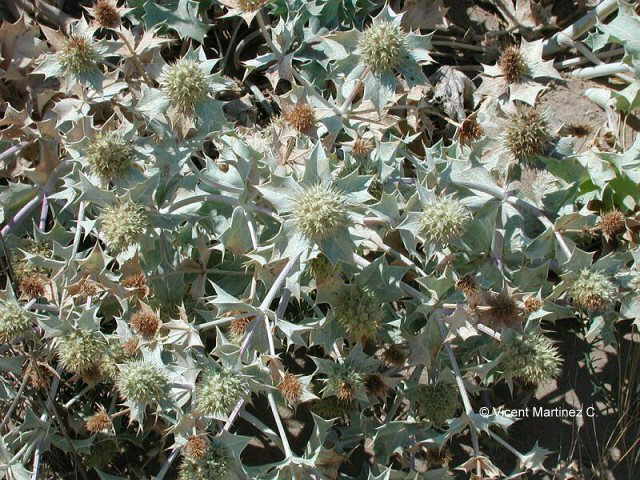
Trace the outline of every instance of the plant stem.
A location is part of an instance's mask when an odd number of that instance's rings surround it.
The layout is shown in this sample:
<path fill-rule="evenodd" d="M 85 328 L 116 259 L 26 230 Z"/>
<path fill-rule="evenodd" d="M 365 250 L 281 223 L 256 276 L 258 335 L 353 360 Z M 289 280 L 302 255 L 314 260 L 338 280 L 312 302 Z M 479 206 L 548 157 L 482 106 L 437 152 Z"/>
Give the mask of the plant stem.
<path fill-rule="evenodd" d="M 121 39 L 130 53 L 139 72 L 149 86 L 153 86 L 153 80 L 150 78 L 145 70 L 143 65 L 134 48 L 131 44 L 125 33 L 122 30 L 122 26 L 115 31 L 120 39 Z"/>
<path fill-rule="evenodd" d="M 571 76 L 578 79 L 587 80 L 622 73 L 633 73 L 629 66 L 621 62 L 616 62 L 609 64 L 603 64 L 592 67 L 587 67 L 571 72 Z"/>
<path fill-rule="evenodd" d="M 163 479 L 178 455 L 180 451 L 180 447 L 176 448 L 175 448 L 169 457 L 164 463 L 162 467 L 155 480 L 161 480 Z"/>
<path fill-rule="evenodd" d="M 9 408 L 4 416 L 0 425 L 0 434 L 3 430 L 3 429 L 8 422 L 19 401 L 21 397 L 29 377 L 28 375 L 24 375 L 24 377 L 21 383 L 18 391 Z"/>

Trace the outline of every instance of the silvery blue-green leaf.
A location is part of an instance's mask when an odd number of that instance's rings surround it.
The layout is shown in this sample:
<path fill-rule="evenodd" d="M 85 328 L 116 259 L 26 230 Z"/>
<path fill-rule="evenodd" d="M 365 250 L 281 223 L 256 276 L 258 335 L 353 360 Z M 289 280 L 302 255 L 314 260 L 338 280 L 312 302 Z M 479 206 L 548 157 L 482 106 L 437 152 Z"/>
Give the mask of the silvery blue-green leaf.
<path fill-rule="evenodd" d="M 153 27 L 161 24 L 165 24 L 171 29 L 177 32 L 181 38 L 188 37 L 202 43 L 209 28 L 209 26 L 200 20 L 198 14 L 198 7 L 199 3 L 193 0 L 179 0 L 176 9 L 172 10 L 154 2 L 146 2 L 144 5 L 145 14 L 143 18 L 148 27 Z"/>
<path fill-rule="evenodd" d="M 379 112 L 393 99 L 397 81 L 393 73 L 387 72 L 376 74 L 369 72 L 364 79 L 364 99 L 370 100 Z"/>

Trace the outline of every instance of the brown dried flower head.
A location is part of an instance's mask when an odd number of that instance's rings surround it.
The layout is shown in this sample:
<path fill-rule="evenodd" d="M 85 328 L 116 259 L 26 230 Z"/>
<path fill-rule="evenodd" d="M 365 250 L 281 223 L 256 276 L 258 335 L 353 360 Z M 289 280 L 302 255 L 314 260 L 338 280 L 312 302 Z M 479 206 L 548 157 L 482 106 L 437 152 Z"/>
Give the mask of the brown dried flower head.
<path fill-rule="evenodd" d="M 140 298 L 144 298 L 148 296 L 150 291 L 147 283 L 145 275 L 142 273 L 137 273 L 126 276 L 123 280 L 122 284 L 125 288 L 133 290 L 133 293 Z"/>
<path fill-rule="evenodd" d="M 88 418 L 85 424 L 86 429 L 91 433 L 98 433 L 107 430 L 111 429 L 112 425 L 111 419 L 106 411 L 103 406 L 99 406 L 98 411 Z"/>
<path fill-rule="evenodd" d="M 481 126 L 478 122 L 475 115 L 470 115 L 461 123 L 458 134 L 460 143 L 464 145 L 468 144 L 475 140 L 479 139 L 485 133 Z"/>
<path fill-rule="evenodd" d="M 355 390 L 353 385 L 349 382 L 343 381 L 337 390 L 336 397 L 341 401 L 346 403 L 350 403 L 354 399 L 355 395 Z"/>
<path fill-rule="evenodd" d="M 406 353 L 404 349 L 401 345 L 397 344 L 392 344 L 387 346 L 382 353 L 382 359 L 387 365 L 399 367 L 403 366 L 405 362 L 407 357 Z"/>
<path fill-rule="evenodd" d="M 238 0 L 238 5 L 241 10 L 245 12 L 252 12 L 256 11 L 266 4 L 270 0 Z"/>
<path fill-rule="evenodd" d="M 375 147 L 374 142 L 369 138 L 359 136 L 355 140 L 352 149 L 352 154 L 356 157 L 361 158 L 365 158 L 369 156 Z"/>
<path fill-rule="evenodd" d="M 524 307 L 527 312 L 530 313 L 540 310 L 542 308 L 543 304 L 542 300 L 536 297 L 528 296 L 524 301 Z"/>
<path fill-rule="evenodd" d="M 279 383 L 278 388 L 287 402 L 292 405 L 296 404 L 300 399 L 302 395 L 303 389 L 302 383 L 301 383 L 299 378 L 295 375 L 290 373 L 286 373 L 283 377 L 282 381 Z"/>
<path fill-rule="evenodd" d="M 385 383 L 382 378 L 379 374 L 371 374 L 366 376 L 364 384 L 366 389 L 369 394 L 381 398 L 385 398 L 387 393 L 388 387 Z"/>
<path fill-rule="evenodd" d="M 243 317 L 236 318 L 232 320 L 229 326 L 229 332 L 231 337 L 234 341 L 238 342 L 242 340 L 246 332 L 249 325 L 253 319 L 250 315 L 249 317 L 241 316 Z M 244 312 L 236 311 L 231 311 L 226 314 L 226 316 L 237 316 L 242 314 Z"/>
<path fill-rule="evenodd" d="M 509 46 L 503 53 L 499 60 L 499 66 L 508 84 L 519 83 L 522 79 L 522 78 L 527 72 L 528 68 L 524 58 L 519 48 L 514 46 Z"/>
<path fill-rule="evenodd" d="M 617 235 L 623 233 L 626 229 L 626 218 L 624 214 L 617 210 L 613 210 L 603 215 L 600 221 L 599 226 L 603 234 L 606 239 L 612 239 Z"/>
<path fill-rule="evenodd" d="M 209 448 L 210 444 L 209 440 L 203 435 L 194 435 L 190 436 L 187 442 L 183 448 L 183 454 L 190 458 L 199 459 L 203 458 L 206 454 Z"/>
<path fill-rule="evenodd" d="M 49 388 L 50 380 L 50 372 L 45 368 L 39 365 L 35 362 L 30 362 L 26 368 L 24 374 L 29 380 L 29 384 L 34 388 L 38 390 L 44 390 Z"/>
<path fill-rule="evenodd" d="M 39 274 L 33 274 L 24 277 L 20 279 L 19 288 L 21 292 L 25 295 L 30 298 L 36 298 L 44 296 L 45 292 L 45 277 Z"/>
<path fill-rule="evenodd" d="M 285 119 L 292 127 L 301 132 L 307 132 L 314 126 L 316 121 L 313 107 L 306 103 L 295 104 L 293 108 L 284 114 Z"/>
<path fill-rule="evenodd" d="M 485 318 L 491 325 L 509 327 L 519 324 L 521 320 L 521 312 L 517 305 L 515 300 L 511 295 L 506 292 L 497 293 L 489 292 L 486 296 L 485 300 L 487 304 L 491 309 L 486 312 Z"/>
<path fill-rule="evenodd" d="M 117 28 L 121 22 L 121 18 L 116 4 L 114 0 L 98 0 L 94 6 L 93 13 L 96 23 L 100 26 L 106 28 Z"/>
<path fill-rule="evenodd" d="M 130 357 L 134 356 L 138 352 L 140 341 L 138 337 L 132 337 L 122 344 L 122 349 L 126 356 Z"/>
<path fill-rule="evenodd" d="M 469 296 L 474 295 L 478 293 L 478 288 L 476 283 L 474 279 L 471 275 L 465 275 L 456 282 L 456 288 L 461 291 L 466 295 L 464 296 Z"/>
<path fill-rule="evenodd" d="M 160 326 L 160 320 L 157 314 L 152 311 L 147 309 L 143 309 L 132 316 L 131 320 L 131 324 L 134 330 L 145 338 L 154 337 Z"/>

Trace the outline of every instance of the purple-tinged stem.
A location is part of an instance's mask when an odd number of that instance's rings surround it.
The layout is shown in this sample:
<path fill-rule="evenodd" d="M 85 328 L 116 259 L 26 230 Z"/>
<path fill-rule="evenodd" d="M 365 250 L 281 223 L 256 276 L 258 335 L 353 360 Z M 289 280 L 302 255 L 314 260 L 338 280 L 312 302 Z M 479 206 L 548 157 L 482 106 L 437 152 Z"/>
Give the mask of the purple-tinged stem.
<path fill-rule="evenodd" d="M 14 217 L 4 226 L 0 232 L 3 237 L 7 235 L 11 230 L 14 227 L 23 221 L 31 212 L 41 201 L 41 195 L 38 195 L 35 197 L 20 209 Z"/>
<path fill-rule="evenodd" d="M 42 205 L 40 218 L 39 225 L 39 229 L 40 231 L 44 231 L 46 224 L 48 213 L 48 199 L 46 193 L 44 193 L 42 199 Z"/>

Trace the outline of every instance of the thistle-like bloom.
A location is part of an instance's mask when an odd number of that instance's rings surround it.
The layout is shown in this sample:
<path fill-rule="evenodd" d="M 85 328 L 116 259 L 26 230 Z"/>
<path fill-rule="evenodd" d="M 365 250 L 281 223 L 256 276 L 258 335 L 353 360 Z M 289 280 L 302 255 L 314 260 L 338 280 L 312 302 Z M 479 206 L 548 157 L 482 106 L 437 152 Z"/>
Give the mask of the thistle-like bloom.
<path fill-rule="evenodd" d="M 323 392 L 326 395 L 335 395 L 341 402 L 349 403 L 355 399 L 357 391 L 364 389 L 364 376 L 359 372 L 347 363 L 338 364 L 336 363 L 327 375 Z"/>
<path fill-rule="evenodd" d="M 424 208 L 420 221 L 422 231 L 428 241 L 441 245 L 446 245 L 457 239 L 463 235 L 465 230 L 472 218 L 470 211 L 459 201 L 452 198 L 445 197 L 435 200 Z"/>
<path fill-rule="evenodd" d="M 89 36 L 81 35 L 72 35 L 66 41 L 64 48 L 59 53 L 59 61 L 61 65 L 66 73 L 79 75 L 93 70 L 97 70 L 100 57 L 92 44 L 92 40 Z"/>
<path fill-rule="evenodd" d="M 225 446 L 219 443 L 214 443 L 209 447 L 204 456 L 200 458 L 188 457 L 184 457 L 179 469 L 178 480 L 209 480 L 214 479 L 219 480 L 223 480 L 227 479 L 231 469 L 232 458 Z"/>
<path fill-rule="evenodd" d="M 289 404 L 294 405 L 299 401 L 302 395 L 303 391 L 303 387 L 301 382 L 299 378 L 295 375 L 290 373 L 285 373 L 280 383 L 278 384 L 278 388 L 284 398 Z"/>
<path fill-rule="evenodd" d="M 343 228 L 350 224 L 347 201 L 343 194 L 329 186 L 324 184 L 317 184 L 305 189 L 296 199 L 296 205 L 293 213 L 295 222 L 299 231 L 308 238 L 315 241 L 327 239 Z"/>
<path fill-rule="evenodd" d="M 481 316 L 481 318 L 494 326 L 505 327 L 513 326 L 520 323 L 522 319 L 521 316 L 522 313 L 515 300 L 509 293 L 504 291 L 499 293 L 488 292 L 485 298 L 487 305 L 492 308 Z"/>
<path fill-rule="evenodd" d="M 145 338 L 149 338 L 154 336 L 160 326 L 160 320 L 157 314 L 147 308 L 134 314 L 131 319 L 131 325 L 135 331 Z"/>
<path fill-rule="evenodd" d="M 475 115 L 470 115 L 461 123 L 458 133 L 458 137 L 461 144 L 465 145 L 469 144 L 478 139 L 484 135 L 484 131 L 481 126 L 478 122 Z"/>
<path fill-rule="evenodd" d="M 101 224 L 101 229 L 104 234 L 109 249 L 113 251 L 119 252 L 136 243 L 148 227 L 148 219 L 143 206 L 130 202 L 127 202 L 112 206 L 107 207 L 100 216 Z"/>
<path fill-rule="evenodd" d="M 456 386 L 445 382 L 439 382 L 434 384 L 423 384 L 419 385 L 415 394 L 416 402 L 416 410 L 419 416 L 429 420 L 432 423 L 437 426 L 443 425 L 446 421 L 454 416 L 459 405 L 459 395 Z"/>
<path fill-rule="evenodd" d="M 97 433 L 112 429 L 112 421 L 105 408 L 101 405 L 96 413 L 89 417 L 85 423 L 85 427 L 89 433 Z"/>
<path fill-rule="evenodd" d="M 603 214 L 598 225 L 604 237 L 609 240 L 615 238 L 619 234 L 624 233 L 626 229 L 626 218 L 624 214 L 618 210 L 613 210 Z"/>
<path fill-rule="evenodd" d="M 540 310 L 543 306 L 544 305 L 542 300 L 536 297 L 530 296 L 529 296 L 524 299 L 524 307 L 527 312 L 530 313 Z"/>
<path fill-rule="evenodd" d="M 528 67 L 524 58 L 519 48 L 515 46 L 510 46 L 502 54 L 498 62 L 500 68 L 503 74 L 505 79 L 509 84 L 522 82 L 523 77 L 528 73 Z"/>
<path fill-rule="evenodd" d="M 241 316 L 238 318 L 236 318 L 231 321 L 228 328 L 228 331 L 232 341 L 236 343 L 241 343 L 247 330 L 247 329 L 255 317 L 253 316 Z M 242 315 L 242 312 L 238 311 L 231 311 L 226 314 L 226 316 L 237 316 Z"/>
<path fill-rule="evenodd" d="M 317 415 L 325 419 L 339 418 L 348 413 L 352 404 L 341 401 L 335 396 L 331 396 L 314 401 L 310 406 L 310 410 Z"/>
<path fill-rule="evenodd" d="M 123 174 L 132 164 L 135 152 L 131 144 L 115 132 L 106 132 L 98 134 L 92 139 L 87 148 L 86 155 L 89 164 L 95 173 L 104 179 L 110 180 L 117 178 Z"/>
<path fill-rule="evenodd" d="M 210 443 L 206 435 L 192 435 L 188 440 L 182 450 L 184 456 L 196 459 L 202 459 L 207 453 L 210 446 Z"/>
<path fill-rule="evenodd" d="M 547 382 L 559 376 L 562 360 L 557 349 L 547 337 L 540 333 L 528 333 L 514 336 L 504 342 L 506 349 L 502 358 L 501 362 L 505 375 L 508 379 L 515 378 L 522 380 L 530 384 L 537 384 Z"/>
<path fill-rule="evenodd" d="M 115 0 L 97 0 L 91 12 L 92 13 L 96 23 L 100 26 L 106 28 L 117 28 L 121 22 L 121 16 Z"/>
<path fill-rule="evenodd" d="M 547 121 L 542 114 L 533 108 L 529 107 L 521 107 L 515 115 L 510 116 L 506 126 L 504 137 L 504 144 L 508 151 L 518 160 L 523 161 L 533 156 L 543 154 L 547 143 L 551 137 Z"/>
<path fill-rule="evenodd" d="M 225 416 L 231 413 L 232 409 L 238 402 L 242 398 L 246 395 L 246 390 L 243 384 L 243 380 L 237 373 L 227 369 L 212 369 L 204 373 L 196 389 L 196 401 L 197 409 L 201 414 L 210 415 Z"/>
<path fill-rule="evenodd" d="M 270 0 L 238 0 L 238 5 L 241 10 L 245 12 L 254 12 L 258 10 Z"/>
<path fill-rule="evenodd" d="M 382 73 L 391 71 L 399 66 L 404 55 L 406 55 L 406 41 L 405 34 L 399 24 L 385 21 L 383 22 L 375 23 L 365 30 L 359 42 L 359 47 L 364 63 L 375 73 Z"/>
<path fill-rule="evenodd" d="M 121 369 L 116 381 L 116 385 L 121 395 L 128 400 L 141 403 L 159 402 L 167 392 L 169 384 L 168 377 L 156 366 L 147 362 L 132 361 L 124 365 Z"/>
<path fill-rule="evenodd" d="M 383 350 L 382 355 L 382 359 L 387 365 L 391 366 L 400 367 L 404 366 L 405 362 L 407 358 L 407 354 L 405 349 L 402 345 L 398 344 L 390 344 Z"/>
<path fill-rule="evenodd" d="M 182 59 L 169 66 L 165 67 L 159 81 L 162 90 L 168 98 L 172 106 L 181 112 L 186 113 L 192 113 L 198 104 L 205 100 L 210 90 L 210 82 L 208 77 L 201 69 L 196 61 L 188 59 Z"/>
<path fill-rule="evenodd" d="M 599 272 L 583 269 L 571 286 L 569 292 L 575 305 L 581 308 L 591 311 L 601 311 L 609 305 L 615 300 L 617 291 L 616 287 L 606 276 Z"/>
<path fill-rule="evenodd" d="M 315 126 L 316 120 L 314 110 L 312 106 L 307 103 L 300 103 L 293 106 L 293 108 L 284 114 L 285 120 L 294 128 L 300 132 L 306 132 Z"/>
<path fill-rule="evenodd" d="M 353 144 L 351 152 L 356 158 L 363 159 L 368 157 L 374 149 L 375 147 L 373 140 L 367 137 L 363 137 L 359 136 L 355 140 Z"/>
<path fill-rule="evenodd" d="M 105 339 L 100 332 L 89 330 L 75 329 L 67 334 L 59 338 L 56 345 L 56 350 L 59 361 L 65 370 L 82 375 L 90 372 L 98 367 L 97 363 L 102 359 L 107 346 Z"/>
<path fill-rule="evenodd" d="M 32 319 L 31 314 L 24 309 L 14 300 L 0 300 L 0 343 L 8 343 L 17 337 L 26 333 L 30 330 L 32 323 Z"/>
<path fill-rule="evenodd" d="M 375 293 L 356 284 L 344 286 L 340 291 L 336 299 L 334 307 L 334 313 L 336 320 L 346 331 L 351 338 L 357 341 L 363 341 L 375 337 L 381 325 L 384 314 L 381 303 L 377 301 Z"/>

